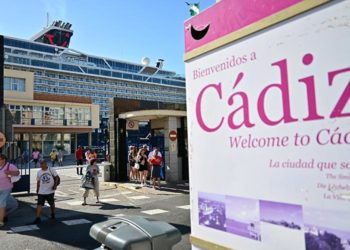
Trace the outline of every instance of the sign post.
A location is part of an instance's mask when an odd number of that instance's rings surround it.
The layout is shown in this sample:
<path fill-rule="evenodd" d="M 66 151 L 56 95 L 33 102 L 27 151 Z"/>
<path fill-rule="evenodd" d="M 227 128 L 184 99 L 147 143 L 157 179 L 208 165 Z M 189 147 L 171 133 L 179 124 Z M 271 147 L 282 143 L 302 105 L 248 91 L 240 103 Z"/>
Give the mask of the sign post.
<path fill-rule="evenodd" d="M 171 141 L 173 142 L 177 140 L 177 132 L 175 130 L 171 130 L 169 133 L 169 137 L 170 141 Z"/>
<path fill-rule="evenodd" d="M 350 235 L 350 80 L 350 20 L 350 1 L 313 1 L 291 0 L 285 1 L 221 0 L 217 4 L 185 22 L 186 76 L 191 195 L 191 241 L 194 249 L 312 250 L 317 249 L 349 249 Z M 303 15 L 296 15 L 307 10 Z"/>

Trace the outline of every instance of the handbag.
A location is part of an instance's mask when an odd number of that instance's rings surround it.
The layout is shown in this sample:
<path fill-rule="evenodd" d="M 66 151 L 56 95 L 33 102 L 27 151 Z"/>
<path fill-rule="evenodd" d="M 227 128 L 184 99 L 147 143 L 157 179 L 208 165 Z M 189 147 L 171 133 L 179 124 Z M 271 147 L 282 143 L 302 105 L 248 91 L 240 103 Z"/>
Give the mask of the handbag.
<path fill-rule="evenodd" d="M 21 179 L 21 175 L 17 175 L 19 176 L 13 176 L 9 177 L 11 178 L 11 183 L 13 183 L 17 182 Z"/>
<path fill-rule="evenodd" d="M 151 164 L 154 165 L 161 165 L 162 161 L 162 158 L 159 156 L 154 156 L 156 157 L 152 157 L 150 160 Z"/>
<path fill-rule="evenodd" d="M 82 181 L 81 187 L 87 189 L 94 189 L 95 187 L 94 182 L 94 178 L 89 171 L 88 173 L 87 171 L 86 175 L 83 176 Z"/>
<path fill-rule="evenodd" d="M 21 179 L 21 175 L 20 174 L 16 176 L 12 176 L 12 174 L 10 178 L 11 183 L 13 183 L 17 182 Z M 7 171 L 9 171 L 10 164 L 8 162 L 7 165 Z"/>
<path fill-rule="evenodd" d="M 134 167 L 138 170 L 140 168 L 140 164 L 139 163 L 135 163 Z"/>

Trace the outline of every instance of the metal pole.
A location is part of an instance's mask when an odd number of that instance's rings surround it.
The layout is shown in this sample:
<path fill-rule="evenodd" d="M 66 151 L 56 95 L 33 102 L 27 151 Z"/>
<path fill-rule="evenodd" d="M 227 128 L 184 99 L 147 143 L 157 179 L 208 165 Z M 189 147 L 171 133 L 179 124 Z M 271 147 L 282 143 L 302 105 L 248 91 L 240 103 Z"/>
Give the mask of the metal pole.
<path fill-rule="evenodd" d="M 0 36 L 0 132 L 4 133 L 7 138 L 6 130 L 5 115 L 6 113 L 4 103 L 4 37 L 2 36 Z"/>

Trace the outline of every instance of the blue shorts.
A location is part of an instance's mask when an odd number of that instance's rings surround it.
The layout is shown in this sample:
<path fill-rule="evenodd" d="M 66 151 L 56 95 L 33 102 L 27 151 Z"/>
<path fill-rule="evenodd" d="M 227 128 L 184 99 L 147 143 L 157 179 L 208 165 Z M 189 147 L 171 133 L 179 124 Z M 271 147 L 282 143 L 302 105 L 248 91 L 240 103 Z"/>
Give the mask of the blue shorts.
<path fill-rule="evenodd" d="M 7 202 L 7 200 L 11 192 L 11 189 L 6 189 L 8 190 L 1 190 L 0 193 L 0 208 L 6 208 Z"/>

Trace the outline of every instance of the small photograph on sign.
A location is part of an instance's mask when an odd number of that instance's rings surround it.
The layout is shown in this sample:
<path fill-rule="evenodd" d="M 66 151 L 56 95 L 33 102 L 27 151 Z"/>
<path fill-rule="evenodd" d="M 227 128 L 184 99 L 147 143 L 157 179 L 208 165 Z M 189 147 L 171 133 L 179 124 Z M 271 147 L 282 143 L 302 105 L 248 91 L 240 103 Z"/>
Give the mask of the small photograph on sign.
<path fill-rule="evenodd" d="M 260 201 L 260 205 L 261 221 L 272 224 L 295 230 L 301 230 L 303 225 L 303 215 L 302 206 L 293 204 L 282 203 L 269 201 L 264 201 Z"/>
<path fill-rule="evenodd" d="M 259 200 L 230 196 L 226 196 L 226 214 L 227 218 L 226 220 L 227 228 L 227 232 L 234 234 L 254 240 L 261 241 L 260 224 Z"/>
<path fill-rule="evenodd" d="M 199 217 L 199 224 L 204 226 L 223 231 L 226 231 L 226 222 L 225 199 L 225 195 L 220 195 L 204 193 L 198 193 Z"/>
<path fill-rule="evenodd" d="M 348 216 L 346 212 L 316 209 L 317 208 L 304 208 L 304 218 L 305 226 L 304 224 L 305 238 L 306 250 L 331 249 L 350 249 L 350 221 Z"/>

